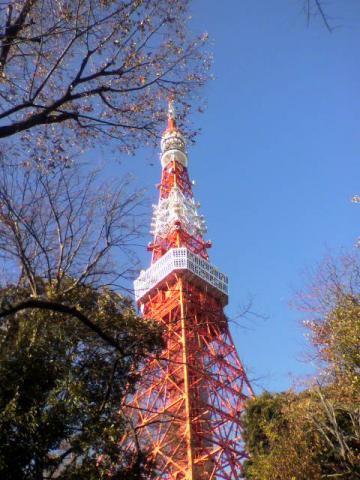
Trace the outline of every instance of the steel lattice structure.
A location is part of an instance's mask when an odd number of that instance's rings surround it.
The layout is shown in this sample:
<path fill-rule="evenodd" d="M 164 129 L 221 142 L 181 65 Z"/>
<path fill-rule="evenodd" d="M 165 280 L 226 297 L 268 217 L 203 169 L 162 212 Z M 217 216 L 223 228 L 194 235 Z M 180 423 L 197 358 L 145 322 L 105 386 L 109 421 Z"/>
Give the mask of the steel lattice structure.
<path fill-rule="evenodd" d="M 208 262 L 207 250 L 212 244 L 203 240 L 206 229 L 204 219 L 198 212 L 199 205 L 194 201 L 188 174 L 185 141 L 176 124 L 173 106 L 170 102 L 167 128 L 163 135 L 161 145 L 162 176 L 159 203 L 154 208 L 152 227 L 154 241 L 148 246 L 152 253 L 152 263 L 149 269 L 142 272 L 135 282 L 136 299 L 144 317 L 158 320 L 162 325 L 166 347 L 159 358 L 152 359 L 142 368 L 140 388 L 127 400 L 138 445 L 151 451 L 157 467 L 157 478 L 172 480 L 208 480 L 217 479 L 236 480 L 242 477 L 242 463 L 246 456 L 242 439 L 241 418 L 245 399 L 254 395 L 236 351 L 223 310 L 228 300 L 227 277 Z M 133 440 L 125 437 L 124 442 L 131 449 Z"/>

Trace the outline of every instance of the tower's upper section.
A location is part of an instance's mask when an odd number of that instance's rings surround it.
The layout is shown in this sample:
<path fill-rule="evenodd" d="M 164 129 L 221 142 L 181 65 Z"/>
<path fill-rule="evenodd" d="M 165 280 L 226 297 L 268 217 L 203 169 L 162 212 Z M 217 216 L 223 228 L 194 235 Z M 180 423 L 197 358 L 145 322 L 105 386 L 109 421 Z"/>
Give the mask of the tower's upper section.
<path fill-rule="evenodd" d="M 193 199 L 192 184 L 189 179 L 188 170 L 188 161 L 185 138 L 177 126 L 174 107 L 172 100 L 169 104 L 167 127 L 162 136 L 161 143 L 161 154 L 162 176 L 160 186 L 160 196 L 158 204 L 154 208 L 151 229 L 155 241 L 148 247 L 153 251 L 152 262 L 156 261 L 172 247 L 187 247 L 194 253 L 207 259 L 207 249 L 210 245 L 209 242 L 205 242 L 203 237 L 206 232 L 205 220 L 198 212 L 200 205 Z"/>
<path fill-rule="evenodd" d="M 227 302 L 227 278 L 208 262 L 207 249 L 211 246 L 211 242 L 203 240 L 206 230 L 204 217 L 198 211 L 200 204 L 193 199 L 192 186 L 188 173 L 188 161 L 185 138 L 177 126 L 174 105 L 170 100 L 168 112 L 168 123 L 161 140 L 161 157 L 162 173 L 161 182 L 159 186 L 160 192 L 158 204 L 154 206 L 151 228 L 153 239 L 148 248 L 152 253 L 152 265 L 147 271 L 143 271 L 135 283 L 137 301 L 141 299 L 173 272 L 181 270 L 197 277 L 222 298 L 222 304 Z"/>
<path fill-rule="evenodd" d="M 187 167 L 186 142 L 185 139 L 177 127 L 176 122 L 175 111 L 173 101 L 169 101 L 168 118 L 168 125 L 162 136 L 161 145 L 161 164 L 164 169 L 169 163 L 173 161 L 177 161 L 185 167 Z"/>

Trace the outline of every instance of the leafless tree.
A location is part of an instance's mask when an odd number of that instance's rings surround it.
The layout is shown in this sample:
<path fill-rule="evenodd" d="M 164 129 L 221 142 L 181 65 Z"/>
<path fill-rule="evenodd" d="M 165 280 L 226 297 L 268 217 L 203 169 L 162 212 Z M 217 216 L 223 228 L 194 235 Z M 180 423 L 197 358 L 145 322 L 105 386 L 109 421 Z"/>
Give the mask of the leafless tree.
<path fill-rule="evenodd" d="M 68 169 L 62 164 L 47 172 L 39 168 L 17 169 L 4 163 L 0 165 L 0 256 L 6 267 L 6 276 L 2 278 L 1 283 L 26 284 L 35 298 L 46 285 L 51 285 L 54 292 L 66 292 L 81 284 L 97 287 L 118 285 L 132 273 L 136 260 L 132 248 L 143 232 L 143 195 L 141 191 L 131 191 L 129 177 L 117 183 L 101 183 L 98 172 L 92 172 L 83 178 L 81 166 Z M 115 254 L 117 258 L 117 267 L 114 263 Z"/>
<path fill-rule="evenodd" d="M 297 310 L 311 315 L 313 319 L 322 319 L 331 313 L 343 299 L 349 296 L 353 297 L 358 295 L 360 290 L 360 264 L 358 252 L 356 251 L 344 252 L 338 257 L 329 254 L 312 268 L 305 269 L 303 276 L 303 288 L 295 292 L 294 296 L 293 305 Z"/>
<path fill-rule="evenodd" d="M 205 81 L 208 61 L 202 50 L 206 35 L 196 38 L 187 31 L 188 0 L 11 0 L 0 3 L 0 138 L 14 138 L 15 142 L 4 143 L 3 154 L 12 146 L 11 155 L 24 156 L 47 163 L 51 151 L 53 160 L 69 160 L 72 152 L 83 148 L 101 135 L 111 139 L 115 138 L 122 149 L 131 153 L 138 145 L 156 138 L 161 122 L 164 99 L 172 93 L 181 101 L 180 116 L 189 108 L 186 99 L 190 92 Z"/>
<path fill-rule="evenodd" d="M 337 453 L 342 470 L 342 473 L 330 475 L 324 478 L 336 477 L 351 478 L 357 479 L 360 478 L 359 460 L 360 438 L 360 408 L 359 404 L 351 405 L 339 398 L 331 398 L 324 389 L 319 385 L 315 389 L 315 393 L 319 400 L 319 405 L 323 414 L 322 415 L 310 414 L 309 419 L 324 440 L 330 451 Z"/>

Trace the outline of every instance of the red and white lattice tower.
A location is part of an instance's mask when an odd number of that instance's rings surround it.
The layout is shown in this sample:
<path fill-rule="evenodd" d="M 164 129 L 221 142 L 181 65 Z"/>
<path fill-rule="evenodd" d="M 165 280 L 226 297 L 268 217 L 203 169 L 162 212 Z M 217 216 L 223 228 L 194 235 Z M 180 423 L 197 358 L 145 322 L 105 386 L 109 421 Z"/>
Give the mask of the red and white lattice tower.
<path fill-rule="evenodd" d="M 156 465 L 156 478 L 174 480 L 207 480 L 216 479 L 237 480 L 242 477 L 242 464 L 246 456 L 242 439 L 241 417 L 245 401 L 253 392 L 236 351 L 223 310 L 228 301 L 228 278 L 209 262 L 207 251 L 211 244 L 203 239 L 206 229 L 204 219 L 198 212 L 199 204 L 194 200 L 187 170 L 188 160 L 185 147 L 185 139 L 177 127 L 172 102 L 170 102 L 167 128 L 162 137 L 161 146 L 162 174 L 159 203 L 154 208 L 152 224 L 153 243 L 149 245 L 152 255 L 151 267 L 140 274 L 135 283 L 136 300 L 144 317 L 155 319 L 162 324 L 166 346 L 159 359 L 150 360 L 141 373 L 142 380 L 137 393 L 129 400 L 133 425 L 136 429 L 140 446 L 152 452 Z"/>

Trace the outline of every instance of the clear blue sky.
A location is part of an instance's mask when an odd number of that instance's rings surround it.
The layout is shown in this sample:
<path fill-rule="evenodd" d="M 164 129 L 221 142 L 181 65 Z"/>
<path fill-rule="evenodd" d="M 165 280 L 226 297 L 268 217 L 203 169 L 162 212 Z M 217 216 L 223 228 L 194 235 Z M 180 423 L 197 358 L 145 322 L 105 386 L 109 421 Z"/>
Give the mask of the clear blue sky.
<path fill-rule="evenodd" d="M 193 29 L 209 32 L 215 59 L 214 68 L 215 79 L 203 91 L 208 104 L 205 113 L 195 118 L 202 131 L 196 145 L 190 149 L 190 176 L 196 180 L 195 196 L 201 202 L 213 248 L 210 252 L 212 262 L 230 276 L 230 304 L 227 311 L 230 318 L 234 317 L 249 297 L 253 297 L 253 310 L 267 316 L 266 320 L 253 317 L 240 321 L 243 327 L 231 326 L 238 351 L 252 378 L 257 378 L 256 389 L 282 390 L 291 386 L 294 378 L 311 371 L 311 366 L 300 360 L 305 349 L 304 331 L 299 326 L 300 314 L 289 307 L 293 288 L 302 286 L 302 271 L 318 262 L 331 249 L 336 253 L 342 248 L 352 248 L 360 231 L 360 206 L 351 203 L 351 196 L 360 192 L 360 64 L 359 60 L 360 30 L 360 3 L 355 0 L 327 2 L 335 24 L 341 26 L 330 35 L 317 18 L 308 29 L 302 10 L 302 0 L 198 0 L 193 7 Z M 161 178 L 157 152 L 150 166 L 149 153 L 141 152 L 131 164 L 141 183 L 149 188 L 156 203 L 158 194 L 153 185 Z M 150 256 L 143 252 L 144 267 L 149 266 Z M 127 163 L 125 159 L 119 170 L 126 170 Z"/>

